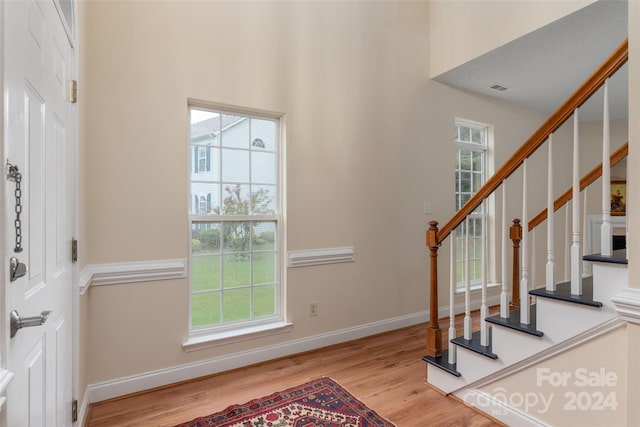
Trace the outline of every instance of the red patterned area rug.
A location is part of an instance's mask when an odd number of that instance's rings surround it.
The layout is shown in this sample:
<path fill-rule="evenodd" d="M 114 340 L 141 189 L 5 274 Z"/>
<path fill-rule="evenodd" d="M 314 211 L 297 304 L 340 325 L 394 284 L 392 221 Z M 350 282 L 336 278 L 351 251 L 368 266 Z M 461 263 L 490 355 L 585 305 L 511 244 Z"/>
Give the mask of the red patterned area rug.
<path fill-rule="evenodd" d="M 231 427 L 395 427 L 395 425 L 382 417 L 362 403 L 331 378 L 325 377 L 266 397 L 254 400 L 242 405 L 233 405 L 223 411 L 188 422 L 175 427 L 197 427 L 206 426 Z"/>

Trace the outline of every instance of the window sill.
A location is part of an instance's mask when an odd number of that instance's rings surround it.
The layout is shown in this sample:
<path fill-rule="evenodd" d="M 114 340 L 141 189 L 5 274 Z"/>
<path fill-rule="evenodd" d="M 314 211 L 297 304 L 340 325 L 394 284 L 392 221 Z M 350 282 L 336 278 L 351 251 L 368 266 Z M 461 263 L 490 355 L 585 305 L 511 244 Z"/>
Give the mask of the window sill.
<path fill-rule="evenodd" d="M 482 285 L 480 284 L 473 284 L 475 285 L 471 285 L 470 290 L 472 292 L 480 291 L 482 289 Z M 487 285 L 487 289 L 490 289 L 503 286 L 499 283 L 488 283 Z M 457 288 L 455 291 L 455 295 L 464 294 L 465 290 L 464 286 L 461 288 Z"/>
<path fill-rule="evenodd" d="M 243 328 L 234 330 L 208 334 L 206 335 L 195 335 L 188 338 L 182 345 L 184 352 L 190 352 L 208 348 L 230 344 L 267 336 L 289 332 L 293 329 L 293 324 L 289 322 L 277 322 L 273 323 Z"/>

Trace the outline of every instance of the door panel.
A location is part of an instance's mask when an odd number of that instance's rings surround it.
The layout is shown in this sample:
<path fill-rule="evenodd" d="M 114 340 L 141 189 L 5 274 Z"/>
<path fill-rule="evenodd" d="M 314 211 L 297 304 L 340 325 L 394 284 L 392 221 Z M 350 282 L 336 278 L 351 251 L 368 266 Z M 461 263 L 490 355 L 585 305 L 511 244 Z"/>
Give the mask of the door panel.
<path fill-rule="evenodd" d="M 28 398 L 28 419 L 26 425 L 32 426 L 45 425 L 45 415 L 46 411 L 45 404 L 45 360 L 45 352 L 43 340 L 37 340 L 35 347 L 26 355 L 24 368 L 26 373 L 28 386 L 26 391 Z"/>
<path fill-rule="evenodd" d="M 21 329 L 7 343 L 7 369 L 16 376 L 7 388 L 7 426 L 71 426 L 72 377 L 71 346 L 72 293 L 71 240 L 73 228 L 73 194 L 71 173 L 74 151 L 70 141 L 71 105 L 66 98 L 69 72 L 73 51 L 53 0 L 0 2 L 4 10 L 4 88 L 6 112 L 5 130 L 5 161 L 17 166 L 21 174 L 21 229 L 23 252 L 15 252 L 15 182 L 5 181 L 5 234 L 7 241 L 4 257 L 7 266 L 10 257 L 14 256 L 27 265 L 27 275 L 13 282 L 6 282 L 6 313 L 16 309 L 21 317 L 37 317 L 44 311 L 52 311 L 44 324 Z"/>
<path fill-rule="evenodd" d="M 44 271 L 43 262 L 45 256 L 44 213 L 45 206 L 44 199 L 44 144 L 45 140 L 46 106 L 44 99 L 35 90 L 31 85 L 27 84 L 25 96 L 27 107 L 25 133 L 23 138 L 25 142 L 24 150 L 28 162 L 23 169 L 22 186 L 25 196 L 23 203 L 23 212 L 28 213 L 23 229 L 23 238 L 27 243 L 28 252 L 27 264 L 29 268 L 29 280 L 27 292 L 30 295 L 41 286 L 44 279 L 43 275 Z"/>
<path fill-rule="evenodd" d="M 58 117 L 54 117 L 54 137 L 51 145 L 54 151 L 49 157 L 52 164 L 50 170 L 56 173 L 49 177 L 50 187 L 46 194 L 52 199 L 47 203 L 55 209 L 51 213 L 53 216 L 52 221 L 54 228 L 51 241 L 53 245 L 51 249 L 56 256 L 51 258 L 52 263 L 49 267 L 53 269 L 57 275 L 63 273 L 65 266 L 65 256 L 67 255 L 68 249 L 64 238 L 58 238 L 64 235 L 65 225 L 65 201 L 67 197 L 65 190 L 66 183 L 65 174 L 67 167 L 65 163 L 66 154 L 66 129 L 64 125 Z"/>
<path fill-rule="evenodd" d="M 67 340 L 71 338 L 67 336 L 67 332 L 66 317 L 63 313 L 56 321 L 55 332 L 55 340 L 56 344 L 55 348 L 56 354 L 55 360 L 56 364 L 55 369 L 56 377 L 61 379 L 71 377 L 71 366 L 70 359 L 66 353 L 66 348 Z M 56 388 L 52 391 L 55 397 L 51 400 L 55 402 L 55 408 L 58 408 L 55 412 L 56 426 L 65 426 L 65 406 L 68 402 L 64 388 Z"/>

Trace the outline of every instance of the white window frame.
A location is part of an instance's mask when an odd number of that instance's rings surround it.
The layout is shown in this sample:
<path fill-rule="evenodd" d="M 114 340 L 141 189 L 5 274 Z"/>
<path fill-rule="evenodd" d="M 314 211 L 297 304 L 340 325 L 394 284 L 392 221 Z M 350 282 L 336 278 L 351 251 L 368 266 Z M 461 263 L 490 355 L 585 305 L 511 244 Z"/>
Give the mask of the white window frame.
<path fill-rule="evenodd" d="M 207 168 L 207 147 L 203 146 L 197 146 L 196 149 L 197 149 L 198 159 L 198 173 L 200 173 L 209 172 L 209 168 Z"/>
<path fill-rule="evenodd" d="M 461 170 L 457 168 L 458 157 L 460 150 L 467 150 L 473 153 L 482 153 L 483 157 L 482 163 L 481 182 L 474 192 L 472 182 L 471 195 L 475 194 L 478 188 L 485 183 L 487 178 L 493 173 L 493 126 L 471 120 L 456 118 L 454 130 L 454 144 L 455 150 L 454 171 L 457 175 Z M 482 231 L 487 236 L 488 256 L 492 257 L 495 252 L 494 225 L 494 199 L 491 195 L 485 203 L 485 209 L 481 206 L 476 210 L 468 217 L 485 225 Z M 463 259 L 458 258 L 459 253 L 464 258 L 465 244 L 464 232 L 466 221 L 453 233 L 453 237 L 457 239 L 456 246 L 456 272 L 462 271 L 460 280 L 456 279 L 456 292 L 463 292 L 466 284 L 466 273 Z M 482 131 L 482 143 L 459 140 L 457 128 L 460 126 Z M 481 263 L 482 255 L 474 257 L 471 248 L 473 244 L 482 246 L 482 237 L 470 238 L 470 262 Z M 480 268 L 477 275 L 472 276 L 470 283 L 472 289 L 480 289 L 482 282 L 482 272 Z M 495 286 L 495 280 L 490 279 L 494 274 L 492 262 L 488 264 L 487 280 Z M 458 206 L 458 188 L 454 188 L 454 202 L 457 211 L 462 205 Z M 471 169 L 463 171 L 473 173 L 473 159 L 471 159 Z M 457 236 L 460 231 L 461 237 Z"/>
<path fill-rule="evenodd" d="M 192 230 L 199 227 L 206 228 L 208 223 L 243 222 L 274 222 L 276 227 L 275 264 L 276 308 L 273 316 L 208 326 L 192 327 L 192 297 L 194 293 L 191 273 L 189 277 L 189 337 L 183 344 L 184 351 L 192 351 L 213 346 L 235 342 L 255 337 L 291 331 L 292 324 L 287 321 L 286 304 L 285 267 L 284 258 L 286 253 L 284 223 L 284 172 L 282 167 L 284 160 L 285 135 L 284 131 L 285 119 L 283 114 L 259 110 L 235 107 L 198 100 L 188 99 L 189 118 L 191 114 L 191 109 L 204 110 L 224 114 L 235 115 L 253 119 L 269 120 L 275 122 L 277 127 L 275 155 L 276 161 L 276 201 L 273 214 L 231 215 L 214 214 L 209 210 L 208 214 L 192 213 L 193 202 L 190 202 L 189 217 L 189 271 L 192 272 L 193 258 L 191 240 Z M 193 144 L 189 137 L 188 145 L 190 162 L 194 163 Z M 188 180 L 190 201 L 195 196 L 191 192 L 192 181 L 198 182 L 199 178 L 193 180 L 190 176 Z M 256 149 L 252 145 L 248 150 Z M 192 164 L 189 170 L 194 171 Z M 255 286 L 250 282 L 251 289 Z M 249 141 L 253 140 L 251 135 Z"/>
<path fill-rule="evenodd" d="M 205 196 L 201 195 L 198 199 L 199 202 L 198 207 L 198 213 L 202 215 L 206 215 L 207 211 L 207 200 Z"/>

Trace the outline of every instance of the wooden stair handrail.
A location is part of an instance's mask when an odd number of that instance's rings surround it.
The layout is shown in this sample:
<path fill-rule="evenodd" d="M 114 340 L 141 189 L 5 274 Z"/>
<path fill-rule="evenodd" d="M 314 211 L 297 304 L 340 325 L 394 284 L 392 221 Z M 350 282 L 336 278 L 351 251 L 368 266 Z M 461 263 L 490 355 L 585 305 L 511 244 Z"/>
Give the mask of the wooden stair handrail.
<path fill-rule="evenodd" d="M 602 176 L 602 162 L 580 180 L 580 192 L 590 185 L 597 179 Z M 614 166 L 628 155 L 628 141 L 617 150 L 610 156 L 610 165 Z M 554 212 L 558 210 L 572 199 L 572 188 L 570 188 L 554 201 Z M 528 231 L 530 231 L 547 219 L 547 208 L 545 208 L 528 222 Z"/>
<path fill-rule="evenodd" d="M 611 76 L 628 61 L 628 38 L 620 45 L 601 65 L 534 133 L 485 183 L 454 215 L 437 233 L 437 243 L 441 242 L 469 215 L 480 206 L 483 200 L 489 196 L 499 187 L 502 182 L 518 169 L 525 159 L 532 155 L 547 139 L 550 134 L 554 132 L 572 116 L 576 108 L 582 105 L 604 84 L 605 80 Z"/>

